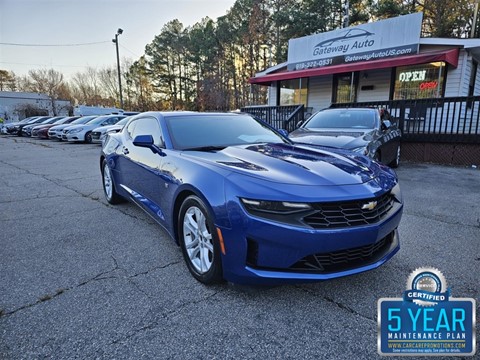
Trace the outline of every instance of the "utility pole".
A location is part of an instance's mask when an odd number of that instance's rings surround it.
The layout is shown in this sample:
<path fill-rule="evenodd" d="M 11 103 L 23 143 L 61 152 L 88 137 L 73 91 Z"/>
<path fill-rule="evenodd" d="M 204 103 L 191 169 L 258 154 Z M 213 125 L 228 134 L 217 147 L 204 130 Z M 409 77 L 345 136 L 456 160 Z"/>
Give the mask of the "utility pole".
<path fill-rule="evenodd" d="M 120 64 L 119 55 L 118 40 L 118 36 L 122 34 L 124 32 L 123 31 L 120 27 L 115 35 L 115 39 L 112 39 L 112 42 L 115 43 L 116 47 L 117 67 L 118 76 L 119 90 L 120 104 L 120 108 L 123 109 L 124 105 L 123 106 L 122 86 L 121 79 Z"/>

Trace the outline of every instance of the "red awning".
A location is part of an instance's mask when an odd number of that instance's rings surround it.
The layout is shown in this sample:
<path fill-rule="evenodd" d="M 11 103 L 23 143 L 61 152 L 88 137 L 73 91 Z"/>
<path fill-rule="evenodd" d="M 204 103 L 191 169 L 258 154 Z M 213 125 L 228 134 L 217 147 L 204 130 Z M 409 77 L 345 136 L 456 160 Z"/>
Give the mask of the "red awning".
<path fill-rule="evenodd" d="M 338 65 L 302 70 L 279 72 L 257 77 L 250 78 L 249 82 L 252 84 L 269 85 L 273 81 L 294 79 L 341 73 L 393 67 L 419 64 L 442 61 L 446 62 L 457 68 L 458 63 L 459 49 L 455 49 L 433 52 L 429 52 L 413 55 L 391 58 Z"/>

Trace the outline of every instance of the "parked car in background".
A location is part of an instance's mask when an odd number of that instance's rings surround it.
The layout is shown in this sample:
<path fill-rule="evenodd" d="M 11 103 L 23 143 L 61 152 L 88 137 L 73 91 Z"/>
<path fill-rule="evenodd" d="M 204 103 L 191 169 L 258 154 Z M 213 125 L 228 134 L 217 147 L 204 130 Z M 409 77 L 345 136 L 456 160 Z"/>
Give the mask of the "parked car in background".
<path fill-rule="evenodd" d="M 112 125 L 126 117 L 123 115 L 105 115 L 103 116 L 99 116 L 84 124 L 73 125 L 68 127 L 63 130 L 62 137 L 63 140 L 67 140 L 73 142 L 79 142 L 92 143 L 92 130 L 96 128 L 101 126 Z"/>
<path fill-rule="evenodd" d="M 48 130 L 48 135 L 50 139 L 57 139 L 61 141 L 62 140 L 63 130 L 68 127 L 73 125 L 80 124 L 84 124 L 93 119 L 97 117 L 98 116 L 84 116 L 75 120 L 69 124 L 56 125 L 52 127 Z"/>
<path fill-rule="evenodd" d="M 37 118 L 37 116 L 33 116 L 35 117 L 29 117 L 16 122 L 9 123 L 5 124 L 3 124 L 2 129 L 2 134 L 9 135 L 16 135 L 18 128 L 18 126 L 24 124 Z"/>
<path fill-rule="evenodd" d="M 46 120 L 51 118 L 51 116 L 39 116 L 25 123 L 16 125 L 15 127 L 17 136 L 23 136 L 25 135 L 23 131 L 24 127 L 29 126 L 35 124 L 37 125 L 41 123 Z"/>
<path fill-rule="evenodd" d="M 80 117 L 76 116 L 72 116 L 70 117 L 65 117 L 53 123 L 49 124 L 45 124 L 37 126 L 32 129 L 32 137 L 37 137 L 45 139 L 48 139 L 49 137 L 48 133 L 49 129 L 55 126 L 64 124 L 67 125 Z"/>
<path fill-rule="evenodd" d="M 224 279 L 235 283 L 266 284 L 319 281 L 358 273 L 379 267 L 399 250 L 398 226 L 402 215 L 403 204 L 397 177 L 392 169 L 365 156 L 344 150 L 295 144 L 272 128 L 246 114 L 177 112 L 146 112 L 133 117 L 119 134 L 109 134 L 102 149 L 99 162 L 106 199 L 111 205 L 127 199 L 135 203 L 165 228 L 181 247 L 187 266 L 193 277 L 203 283 L 210 284 Z"/>
<path fill-rule="evenodd" d="M 37 137 L 37 131 L 35 130 L 42 128 L 42 127 L 51 125 L 55 124 L 59 121 L 65 118 L 65 116 L 55 116 L 57 117 L 53 117 L 37 125 L 32 126 L 29 130 L 30 132 L 30 136 L 33 137 Z M 30 127 L 25 127 L 24 130 L 25 132 L 25 130 Z"/>
<path fill-rule="evenodd" d="M 391 121 L 388 112 L 382 109 L 364 108 L 338 108 L 334 109 L 325 109 L 318 112 L 308 119 L 301 127 L 289 134 L 289 138 L 295 142 L 340 148 L 350 150 L 362 154 L 393 167 L 397 167 L 400 161 L 401 141 L 401 131 Z"/>
<path fill-rule="evenodd" d="M 22 131 L 22 135 L 30 137 L 32 135 L 32 131 L 34 127 L 41 125 L 49 124 L 53 123 L 62 118 L 64 117 L 62 116 L 58 116 L 56 117 L 50 117 L 43 121 L 39 123 L 35 124 L 28 125 L 23 127 Z"/>
<path fill-rule="evenodd" d="M 99 127 L 94 129 L 91 134 L 92 136 L 92 143 L 103 143 L 103 141 L 106 135 L 110 133 L 114 133 L 119 132 L 123 129 L 124 125 L 129 121 L 132 116 L 127 116 L 127 117 L 121 120 L 115 124 L 113 125 L 108 125 Z"/>

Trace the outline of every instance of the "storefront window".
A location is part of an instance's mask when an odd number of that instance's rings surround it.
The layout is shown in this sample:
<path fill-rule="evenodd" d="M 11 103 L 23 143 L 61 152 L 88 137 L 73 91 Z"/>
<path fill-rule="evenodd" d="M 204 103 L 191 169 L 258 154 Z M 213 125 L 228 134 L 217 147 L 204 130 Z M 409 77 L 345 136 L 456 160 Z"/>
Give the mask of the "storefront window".
<path fill-rule="evenodd" d="M 308 78 L 301 78 L 299 79 L 295 79 L 283 81 L 279 81 L 279 105 L 293 105 L 302 104 L 307 107 L 308 85 Z"/>
<path fill-rule="evenodd" d="M 435 62 L 426 64 L 410 66 L 398 67 L 396 69 L 396 76 L 394 92 L 394 99 L 410 99 L 433 98 L 441 97 L 443 94 L 443 88 L 445 76 L 445 62 Z"/>
<path fill-rule="evenodd" d="M 345 74 L 339 74 L 334 76 L 334 90 L 332 102 L 335 103 L 347 103 L 356 101 L 356 92 L 358 80 L 358 73 L 347 73 Z"/>

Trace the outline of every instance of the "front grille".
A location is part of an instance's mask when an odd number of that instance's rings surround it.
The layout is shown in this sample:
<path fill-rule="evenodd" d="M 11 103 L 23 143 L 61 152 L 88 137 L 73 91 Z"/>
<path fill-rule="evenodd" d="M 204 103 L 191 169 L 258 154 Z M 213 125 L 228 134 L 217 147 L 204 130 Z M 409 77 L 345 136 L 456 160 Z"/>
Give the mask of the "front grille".
<path fill-rule="evenodd" d="M 317 211 L 303 218 L 303 221 L 310 226 L 317 229 L 327 229 L 351 227 L 371 224 L 379 222 L 390 210 L 393 206 L 394 200 L 393 196 L 389 193 L 376 198 L 347 202 L 323 203 L 315 203 L 310 205 Z"/>
<path fill-rule="evenodd" d="M 92 139 L 95 140 L 99 140 L 101 135 L 101 132 L 92 132 L 91 135 Z"/>
<path fill-rule="evenodd" d="M 313 254 L 305 257 L 290 267 L 290 270 L 294 271 L 320 273 L 326 273 L 343 271 L 360 266 L 364 266 L 375 262 L 379 260 L 391 249 L 394 238 L 394 231 L 376 243 L 360 247 L 333 252 Z"/>

